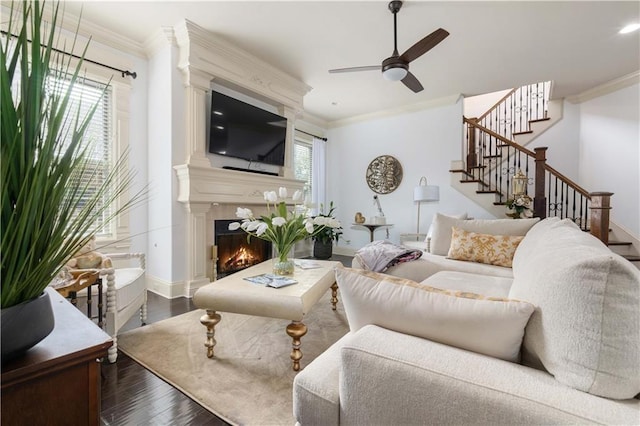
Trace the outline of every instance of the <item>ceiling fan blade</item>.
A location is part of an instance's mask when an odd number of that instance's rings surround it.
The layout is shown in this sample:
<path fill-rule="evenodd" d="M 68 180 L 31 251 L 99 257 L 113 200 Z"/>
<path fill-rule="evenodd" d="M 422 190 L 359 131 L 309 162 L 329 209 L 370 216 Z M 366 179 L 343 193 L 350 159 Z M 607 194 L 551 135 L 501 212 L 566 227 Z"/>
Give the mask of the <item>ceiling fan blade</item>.
<path fill-rule="evenodd" d="M 399 58 L 408 63 L 409 63 L 423 55 L 442 41 L 449 35 L 449 32 L 441 28 L 439 28 L 416 43 L 404 52 Z"/>
<path fill-rule="evenodd" d="M 407 75 L 401 80 L 403 84 L 413 91 L 414 93 L 418 93 L 424 89 L 420 82 L 418 80 L 411 72 L 407 72 Z"/>
<path fill-rule="evenodd" d="M 373 70 L 381 71 L 381 65 L 377 65 L 373 66 L 369 66 L 351 67 L 347 68 L 333 69 L 329 70 L 329 73 L 344 73 L 348 72 L 369 71 L 375 71 Z"/>

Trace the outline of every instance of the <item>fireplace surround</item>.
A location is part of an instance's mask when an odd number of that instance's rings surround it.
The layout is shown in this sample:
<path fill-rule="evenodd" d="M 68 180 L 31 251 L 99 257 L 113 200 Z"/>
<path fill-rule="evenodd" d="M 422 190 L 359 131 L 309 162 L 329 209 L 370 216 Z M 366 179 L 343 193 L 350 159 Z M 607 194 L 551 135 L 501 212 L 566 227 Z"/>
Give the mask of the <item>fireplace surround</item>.
<path fill-rule="evenodd" d="M 161 293 L 173 297 L 181 295 L 191 297 L 198 288 L 210 282 L 213 268 L 211 252 L 215 243 L 213 224 L 215 220 L 234 218 L 237 207 L 251 208 L 257 216 L 266 212 L 263 192 L 285 187 L 292 193 L 303 188 L 305 182 L 293 179 L 293 137 L 296 119 L 303 111 L 303 96 L 312 89 L 303 82 L 219 38 L 216 34 L 207 31 L 186 19 L 173 27 L 173 33 L 179 52 L 177 67 L 182 73 L 184 107 L 180 115 L 183 119 L 184 138 L 178 142 L 184 149 L 184 164 L 177 160 L 174 164 L 177 181 L 177 201 L 184 206 L 184 243 L 172 247 L 171 255 L 175 262 L 185 262 L 184 279 L 165 289 L 155 288 Z M 264 175 L 214 167 L 207 156 L 206 125 L 207 95 L 214 81 L 275 106 L 280 114 L 287 118 L 285 164 L 276 176 Z"/>

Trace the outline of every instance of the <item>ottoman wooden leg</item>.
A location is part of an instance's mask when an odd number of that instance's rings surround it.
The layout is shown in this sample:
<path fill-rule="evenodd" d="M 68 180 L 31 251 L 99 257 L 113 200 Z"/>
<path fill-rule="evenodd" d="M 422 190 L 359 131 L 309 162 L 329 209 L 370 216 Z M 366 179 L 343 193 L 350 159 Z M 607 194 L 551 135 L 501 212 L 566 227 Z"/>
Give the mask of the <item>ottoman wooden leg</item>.
<path fill-rule="evenodd" d="M 337 296 L 337 292 L 338 288 L 337 283 L 335 283 L 331 286 L 332 294 L 331 302 L 332 306 L 332 310 L 336 311 L 336 306 L 338 301 Z"/>
<path fill-rule="evenodd" d="M 301 345 L 301 338 L 307 333 L 307 329 L 306 325 L 301 322 L 297 321 L 293 321 L 287 326 L 286 330 L 287 334 L 293 339 L 292 351 L 290 356 L 293 362 L 293 371 L 300 371 L 300 360 L 303 356 L 300 349 Z"/>
<path fill-rule="evenodd" d="M 214 355 L 214 346 L 217 344 L 214 338 L 215 330 L 215 325 L 221 320 L 221 316 L 212 310 L 206 310 L 207 313 L 200 318 L 200 322 L 208 329 L 206 333 L 207 337 L 206 341 L 204 345 L 207 349 L 207 357 L 211 359 Z"/>

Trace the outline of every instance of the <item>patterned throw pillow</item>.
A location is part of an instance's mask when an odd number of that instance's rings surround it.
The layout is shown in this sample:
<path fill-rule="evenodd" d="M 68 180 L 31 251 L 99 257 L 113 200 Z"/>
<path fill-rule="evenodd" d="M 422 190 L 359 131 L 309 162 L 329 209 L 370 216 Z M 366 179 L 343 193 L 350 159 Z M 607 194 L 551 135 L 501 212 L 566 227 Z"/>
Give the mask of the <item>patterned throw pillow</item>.
<path fill-rule="evenodd" d="M 516 250 L 518 246 L 524 237 L 520 236 L 498 235 L 481 234 L 467 231 L 453 226 L 451 244 L 447 257 L 456 260 L 470 261 L 506 267 L 511 267 L 513 258 Z"/>

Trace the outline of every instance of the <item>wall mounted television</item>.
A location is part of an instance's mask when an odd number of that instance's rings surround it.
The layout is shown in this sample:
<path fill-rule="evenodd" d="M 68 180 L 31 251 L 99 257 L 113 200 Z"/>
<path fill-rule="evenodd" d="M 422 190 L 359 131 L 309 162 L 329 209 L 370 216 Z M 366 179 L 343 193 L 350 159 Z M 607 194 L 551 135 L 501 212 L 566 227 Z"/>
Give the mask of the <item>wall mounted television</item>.
<path fill-rule="evenodd" d="M 286 118 L 215 91 L 211 92 L 211 110 L 209 136 L 209 153 L 239 158 L 252 162 L 258 162 L 280 166 L 284 165 L 285 142 L 287 123 Z"/>

